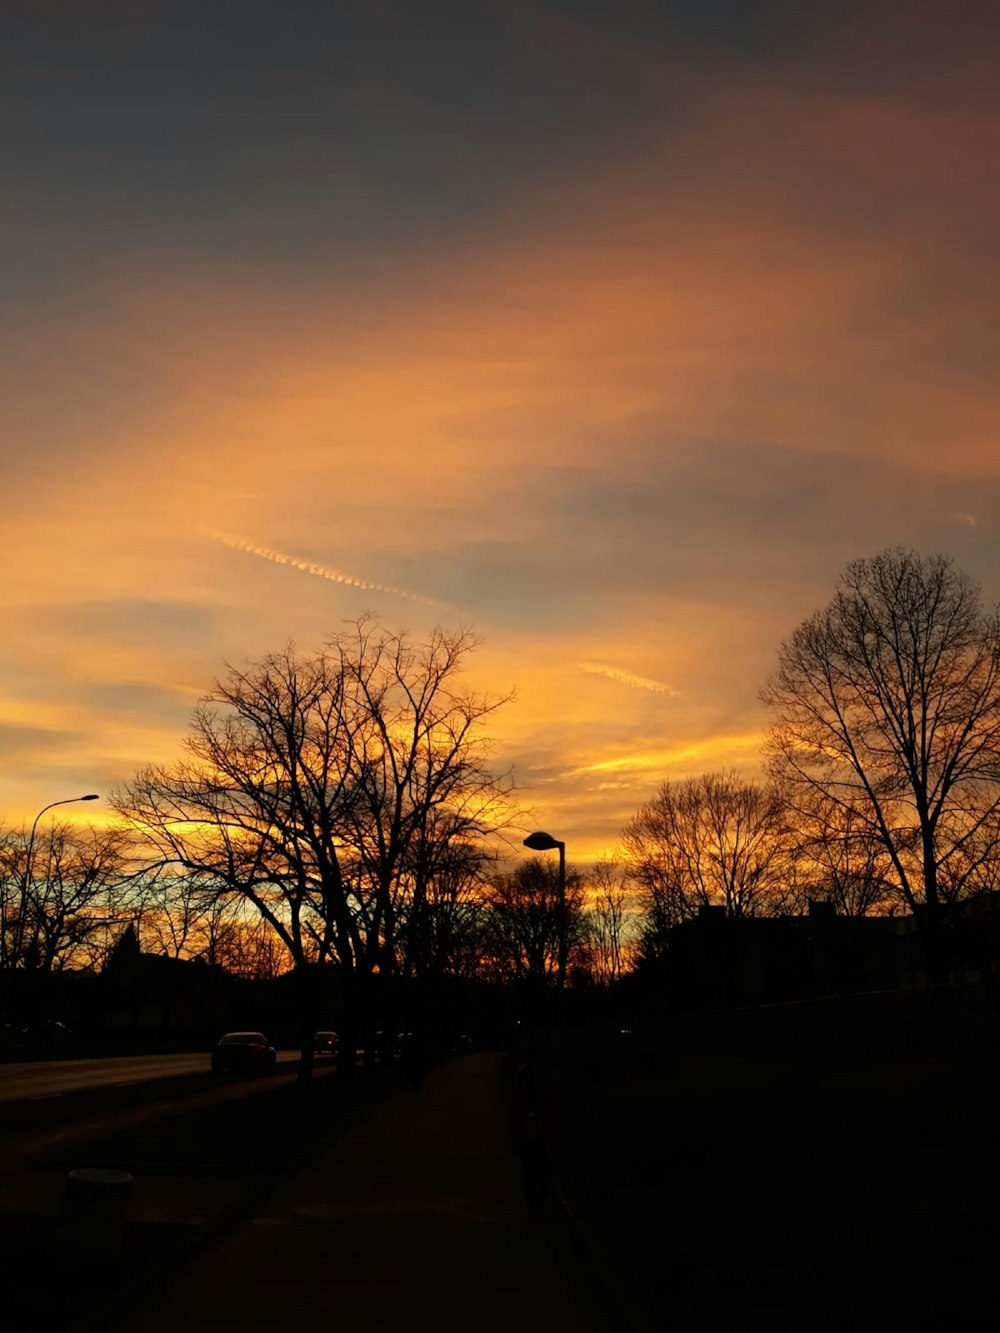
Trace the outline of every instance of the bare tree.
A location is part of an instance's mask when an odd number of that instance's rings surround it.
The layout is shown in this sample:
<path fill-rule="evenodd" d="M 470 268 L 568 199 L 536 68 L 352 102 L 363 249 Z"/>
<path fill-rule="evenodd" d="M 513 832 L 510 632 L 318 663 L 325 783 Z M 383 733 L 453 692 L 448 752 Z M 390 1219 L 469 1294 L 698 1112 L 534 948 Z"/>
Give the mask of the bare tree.
<path fill-rule="evenodd" d="M 590 904 L 587 913 L 587 932 L 590 954 L 590 969 L 594 980 L 600 985 L 608 985 L 618 981 L 629 968 L 631 951 L 628 910 L 630 896 L 627 887 L 627 879 L 621 867 L 612 861 L 604 860 L 594 864 L 589 878 Z"/>
<path fill-rule="evenodd" d="M 387 1042 L 398 1018 L 400 977 L 410 981 L 424 961 L 429 895 L 439 871 L 462 859 L 481 858 L 483 844 L 507 819 L 507 785 L 493 776 L 488 764 L 490 742 L 484 726 L 507 698 L 477 694 L 463 684 L 459 673 L 478 640 L 467 630 L 452 634 L 436 629 L 426 643 L 414 643 L 408 636 L 391 633 L 365 617 L 348 633 L 336 637 L 330 644 L 349 686 L 357 720 L 352 736 L 356 778 L 345 837 L 355 856 L 359 877 L 369 890 L 366 904 L 371 938 L 379 941 L 378 984 Z"/>
<path fill-rule="evenodd" d="M 950 905 L 978 896 L 995 893 L 1000 889 L 1000 805 L 985 814 L 978 827 L 970 831 L 950 856 L 939 865 L 939 884 L 943 900 Z"/>
<path fill-rule="evenodd" d="M 124 873 L 128 849 L 123 829 L 83 827 L 68 823 L 54 823 L 32 840 L 23 831 L 6 833 L 0 845 L 0 964 L 5 969 L 34 969 L 51 972 L 95 963 L 106 944 L 108 917 L 113 911 L 113 897 Z"/>
<path fill-rule="evenodd" d="M 801 807 L 820 795 L 841 813 L 842 819 L 885 850 L 897 893 L 918 918 L 930 977 L 939 981 L 947 974 L 943 932 L 945 907 L 968 891 L 974 871 L 996 857 L 1000 787 L 1000 620 L 996 611 L 984 613 L 979 589 L 946 558 L 894 548 L 847 565 L 832 602 L 797 628 L 779 650 L 778 668 L 761 693 L 775 717 L 767 740 L 768 765 Z"/>
<path fill-rule="evenodd" d="M 883 913 L 897 898 L 886 875 L 891 872 L 884 846 L 872 836 L 869 825 L 851 811 L 845 811 L 821 795 L 814 793 L 815 799 L 800 804 L 798 831 L 801 885 L 809 898 L 828 901 L 835 906 L 838 916 L 859 917 Z"/>
<path fill-rule="evenodd" d="M 571 965 L 586 945 L 583 878 L 579 871 L 567 867 L 565 881 L 565 907 L 561 900 L 558 867 L 543 857 L 537 856 L 521 862 L 512 874 L 499 876 L 491 883 L 487 894 L 488 912 L 487 934 L 489 963 L 495 980 L 522 985 L 528 998 L 529 1007 L 536 1016 L 542 1013 L 543 993 L 556 985 L 559 974 L 560 944 L 565 927 L 567 953 Z"/>
<path fill-rule="evenodd" d="M 177 872 L 176 865 L 160 863 L 136 875 L 130 899 L 131 915 L 143 952 L 179 959 L 213 961 L 219 935 L 239 910 L 240 903 L 231 896 L 220 892 L 215 879 L 187 871 Z"/>
<path fill-rule="evenodd" d="M 400 894 L 397 924 L 400 975 L 407 981 L 424 977 L 461 976 L 470 977 L 476 974 L 483 912 L 483 894 L 493 859 L 482 842 L 468 841 L 461 833 L 449 830 L 447 820 L 428 837 L 423 830 L 409 859 L 410 868 Z"/>
<path fill-rule="evenodd" d="M 0 970 L 9 971 L 23 964 L 23 939 L 28 926 L 30 911 L 26 877 L 23 871 L 24 843 L 13 830 L 3 828 L 0 832 Z"/>
<path fill-rule="evenodd" d="M 664 782 L 652 800 L 644 804 L 622 832 L 621 857 L 643 904 L 645 915 L 645 946 L 655 952 L 666 931 L 709 905 L 722 907 L 731 918 L 775 913 L 783 907 L 790 877 L 791 845 L 784 804 L 777 790 L 744 780 L 736 772 L 715 772 L 678 783 Z"/>
<path fill-rule="evenodd" d="M 172 767 L 149 767 L 114 796 L 114 803 L 125 818 L 154 844 L 161 856 L 183 865 L 202 882 L 213 882 L 219 894 L 233 896 L 249 904 L 283 942 L 299 978 L 302 1026 L 303 1078 L 311 1073 L 312 988 L 309 967 L 316 957 L 312 942 L 318 933 L 322 957 L 335 946 L 349 968 L 365 950 L 348 899 L 341 869 L 339 838 L 344 808 L 351 800 L 351 737 L 346 715 L 344 675 L 325 654 L 301 657 L 290 647 L 240 671 L 233 667 L 196 709 L 186 743 L 188 758 Z"/>
<path fill-rule="evenodd" d="M 212 939 L 210 949 L 204 956 L 206 962 L 220 966 L 233 975 L 249 981 L 271 981 L 287 970 L 289 963 L 287 951 L 279 938 L 265 920 L 242 915 L 228 916 L 218 924 Z"/>
<path fill-rule="evenodd" d="M 485 767 L 482 726 L 498 704 L 461 688 L 460 671 L 475 642 L 469 634 L 435 631 L 428 643 L 419 646 L 364 619 L 318 652 L 300 655 L 292 646 L 239 670 L 231 667 L 196 710 L 187 741 L 188 758 L 171 768 L 148 768 L 114 797 L 118 810 L 168 858 L 181 863 L 217 894 L 252 910 L 280 940 L 300 981 L 303 1079 L 312 1066 L 311 1032 L 315 1024 L 315 965 L 330 960 L 339 967 L 345 994 L 342 1045 L 353 1052 L 371 1009 L 373 978 L 397 973 L 396 923 L 409 855 L 419 836 L 430 835 L 434 812 L 450 811 L 469 835 L 485 836 L 499 790 Z"/>

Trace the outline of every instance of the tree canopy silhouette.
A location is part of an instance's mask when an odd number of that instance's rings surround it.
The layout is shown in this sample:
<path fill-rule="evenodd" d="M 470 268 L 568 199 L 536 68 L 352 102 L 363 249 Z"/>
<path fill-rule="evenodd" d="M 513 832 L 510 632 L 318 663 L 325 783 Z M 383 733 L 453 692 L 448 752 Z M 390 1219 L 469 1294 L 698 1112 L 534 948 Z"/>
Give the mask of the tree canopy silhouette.
<path fill-rule="evenodd" d="M 900 895 L 919 920 L 931 979 L 942 980 L 946 971 L 943 944 L 944 908 L 978 882 L 984 868 L 996 862 L 1000 836 L 1000 620 L 996 611 L 983 611 L 979 588 L 947 558 L 895 548 L 847 565 L 831 602 L 800 625 L 779 650 L 777 669 L 761 693 L 774 718 L 766 743 L 769 767 L 799 811 L 808 816 L 818 799 L 863 841 L 882 846 Z"/>
<path fill-rule="evenodd" d="M 789 847 L 784 806 L 776 790 L 745 779 L 731 772 L 712 772 L 677 783 L 664 782 L 654 796 L 640 808 L 621 834 L 621 855 L 631 882 L 638 888 L 645 912 L 644 949 L 655 954 L 668 929 L 697 914 L 701 907 L 721 907 L 729 918 L 767 914 L 780 909 L 789 879 Z"/>
<path fill-rule="evenodd" d="M 420 910 L 421 897 L 446 845 L 474 846 L 503 819 L 504 786 L 489 772 L 485 723 L 504 700 L 477 694 L 462 683 L 461 671 L 477 640 L 468 632 L 436 631 L 422 644 L 364 617 L 317 652 L 301 653 L 291 646 L 239 670 L 231 666 L 195 711 L 186 743 L 187 757 L 171 767 L 148 767 L 115 796 L 115 806 L 167 856 L 224 896 L 242 899 L 277 933 L 301 979 L 303 1067 L 308 1077 L 314 1016 L 311 966 L 330 960 L 338 965 L 344 986 L 345 1006 L 341 1046 L 352 1052 L 372 1022 L 374 992 L 390 998 L 401 969 L 399 923 Z"/>

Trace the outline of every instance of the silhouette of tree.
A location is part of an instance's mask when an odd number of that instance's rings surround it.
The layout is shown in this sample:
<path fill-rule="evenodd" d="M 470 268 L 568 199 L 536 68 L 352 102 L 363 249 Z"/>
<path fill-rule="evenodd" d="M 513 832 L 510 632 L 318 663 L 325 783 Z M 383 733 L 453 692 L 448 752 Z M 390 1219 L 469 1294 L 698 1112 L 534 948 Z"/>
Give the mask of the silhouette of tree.
<path fill-rule="evenodd" d="M 264 920 L 243 914 L 235 917 L 227 915 L 216 923 L 208 950 L 197 956 L 207 963 L 217 965 L 232 975 L 250 981 L 271 981 L 287 970 L 289 960 L 287 952 L 276 934 Z"/>
<path fill-rule="evenodd" d="M 487 970 L 499 981 L 520 985 L 527 996 L 529 1009 L 536 1018 L 542 1012 L 544 992 L 555 985 L 558 977 L 562 918 L 558 866 L 540 855 L 521 862 L 512 874 L 496 877 L 490 884 L 486 897 L 488 912 L 486 931 Z M 565 925 L 569 965 L 573 966 L 579 953 L 586 945 L 583 878 L 578 870 L 567 867 L 565 885 Z"/>
<path fill-rule="evenodd" d="M 105 974 L 112 976 L 128 973 L 136 967 L 141 957 L 141 946 L 137 929 L 133 923 L 129 923 L 120 932 L 108 950 L 103 969 Z"/>
<path fill-rule="evenodd" d="M 220 893 L 215 879 L 183 871 L 178 874 L 176 865 L 160 865 L 135 878 L 128 900 L 128 907 L 144 952 L 173 958 L 217 962 L 219 936 L 231 929 L 241 909 L 239 901 Z"/>
<path fill-rule="evenodd" d="M 398 927 L 400 970 L 404 979 L 432 976 L 474 976 L 478 970 L 483 914 L 483 893 L 488 868 L 494 863 L 485 846 L 470 842 L 442 827 L 439 835 L 426 836 L 423 830 L 409 861 L 408 891 L 402 898 Z"/>
<path fill-rule="evenodd" d="M 411 979 L 425 966 L 430 895 L 439 870 L 482 857 L 484 840 L 507 821 L 507 786 L 492 775 L 487 762 L 490 743 L 483 727 L 506 699 L 478 694 L 459 685 L 459 669 L 478 642 L 467 630 L 451 636 L 437 629 L 426 645 L 414 645 L 407 637 L 393 634 L 364 619 L 349 636 L 340 636 L 334 643 L 350 685 L 359 723 L 353 730 L 356 779 L 344 836 L 356 857 L 359 879 L 370 888 L 371 935 L 382 943 L 376 979 L 388 1057 L 400 1006 L 399 981 Z"/>
<path fill-rule="evenodd" d="M 6 832 L 0 841 L 0 969 L 32 968 L 48 972 L 98 963 L 107 945 L 107 925 L 114 895 L 127 863 L 127 838 L 122 830 L 84 827 L 69 823 L 55 823 L 37 834 L 32 845 L 25 830 Z"/>
<path fill-rule="evenodd" d="M 784 803 L 776 789 L 744 780 L 734 772 L 714 772 L 678 783 L 664 782 L 651 800 L 643 805 L 621 834 L 621 853 L 630 881 L 636 887 L 644 911 L 643 946 L 646 953 L 656 953 L 670 927 L 693 916 L 704 906 L 722 906 L 729 918 L 776 913 L 783 906 L 791 876 L 792 847 Z"/>
<path fill-rule="evenodd" d="M 614 862 L 605 860 L 595 863 L 589 876 L 590 904 L 586 914 L 586 930 L 591 978 L 598 984 L 609 985 L 619 981 L 629 967 L 631 958 L 628 910 L 630 896 L 626 884 L 626 878 L 622 868 Z"/>
<path fill-rule="evenodd" d="M 303 1079 L 311 1073 L 316 963 L 334 962 L 340 970 L 345 998 L 341 1045 L 352 1052 L 371 1017 L 376 985 L 390 990 L 398 972 L 397 924 L 401 899 L 412 893 L 410 857 L 419 841 L 460 836 L 470 842 L 490 832 L 504 793 L 487 769 L 484 724 L 502 701 L 473 694 L 458 679 L 476 640 L 468 633 L 435 632 L 421 645 L 364 618 L 316 652 L 302 655 L 290 646 L 241 670 L 231 667 L 195 711 L 186 744 L 189 757 L 172 767 L 149 767 L 115 796 L 116 807 L 164 856 L 180 862 L 216 895 L 251 909 L 282 941 L 300 983 Z"/>
<path fill-rule="evenodd" d="M 771 770 L 801 810 L 821 795 L 864 840 L 881 845 L 892 868 L 895 890 L 917 917 L 930 976 L 937 981 L 946 975 L 943 932 L 945 908 L 975 885 L 977 871 L 996 857 L 1000 792 L 1000 617 L 983 611 L 979 589 L 946 558 L 893 548 L 846 566 L 832 602 L 801 624 L 779 650 L 778 669 L 762 690 L 762 699 L 775 715 L 766 746 Z"/>
<path fill-rule="evenodd" d="M 884 846 L 873 837 L 866 821 L 861 821 L 854 812 L 844 810 L 821 794 L 815 793 L 812 800 L 800 801 L 797 825 L 799 841 L 800 865 L 796 886 L 800 900 L 797 906 L 804 911 L 806 898 L 832 902 L 839 916 L 860 917 L 883 912 L 896 898 L 888 878 L 891 868 Z"/>

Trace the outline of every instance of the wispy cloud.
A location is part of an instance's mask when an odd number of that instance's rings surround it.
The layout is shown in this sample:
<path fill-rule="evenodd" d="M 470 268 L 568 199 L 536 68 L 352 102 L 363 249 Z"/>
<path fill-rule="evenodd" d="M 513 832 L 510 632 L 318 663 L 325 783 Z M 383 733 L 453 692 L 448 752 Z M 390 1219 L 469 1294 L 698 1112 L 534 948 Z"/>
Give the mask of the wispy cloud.
<path fill-rule="evenodd" d="M 325 580 L 359 589 L 380 592 L 425 604 L 442 606 L 447 605 L 437 599 L 404 588 L 361 579 L 318 562 L 301 559 L 285 552 L 259 545 L 245 538 L 208 529 L 208 536 L 232 549 L 242 551 L 279 565 L 286 566 Z"/>
<path fill-rule="evenodd" d="M 688 769 L 693 762 L 706 763 L 714 767 L 736 766 L 742 769 L 748 766 L 748 759 L 754 766 L 759 758 L 761 738 L 758 732 L 741 734 L 717 734 L 698 741 L 681 743 L 671 747 L 650 747 L 592 762 L 570 770 L 563 776 L 578 777 L 588 774 L 625 774 L 657 770 L 670 777 L 670 770 L 677 768 Z"/>
<path fill-rule="evenodd" d="M 579 662 L 578 666 L 580 670 L 588 674 L 599 675 L 631 688 L 664 694 L 674 697 L 679 697 L 678 692 L 669 685 L 656 680 L 631 673 L 606 664 L 591 662 Z"/>

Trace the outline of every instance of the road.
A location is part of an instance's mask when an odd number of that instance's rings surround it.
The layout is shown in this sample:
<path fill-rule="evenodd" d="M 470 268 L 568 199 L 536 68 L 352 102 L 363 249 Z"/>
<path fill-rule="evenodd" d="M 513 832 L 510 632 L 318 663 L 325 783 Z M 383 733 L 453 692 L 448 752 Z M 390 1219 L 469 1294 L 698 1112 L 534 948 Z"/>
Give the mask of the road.
<path fill-rule="evenodd" d="M 208 1072 L 210 1067 L 210 1052 L 202 1051 L 197 1053 L 76 1060 L 25 1062 L 0 1065 L 0 1102 L 23 1101 L 57 1096 L 94 1087 L 123 1086 L 183 1075 Z M 294 1063 L 300 1057 L 297 1051 L 281 1050 L 277 1054 L 278 1065 Z"/>

